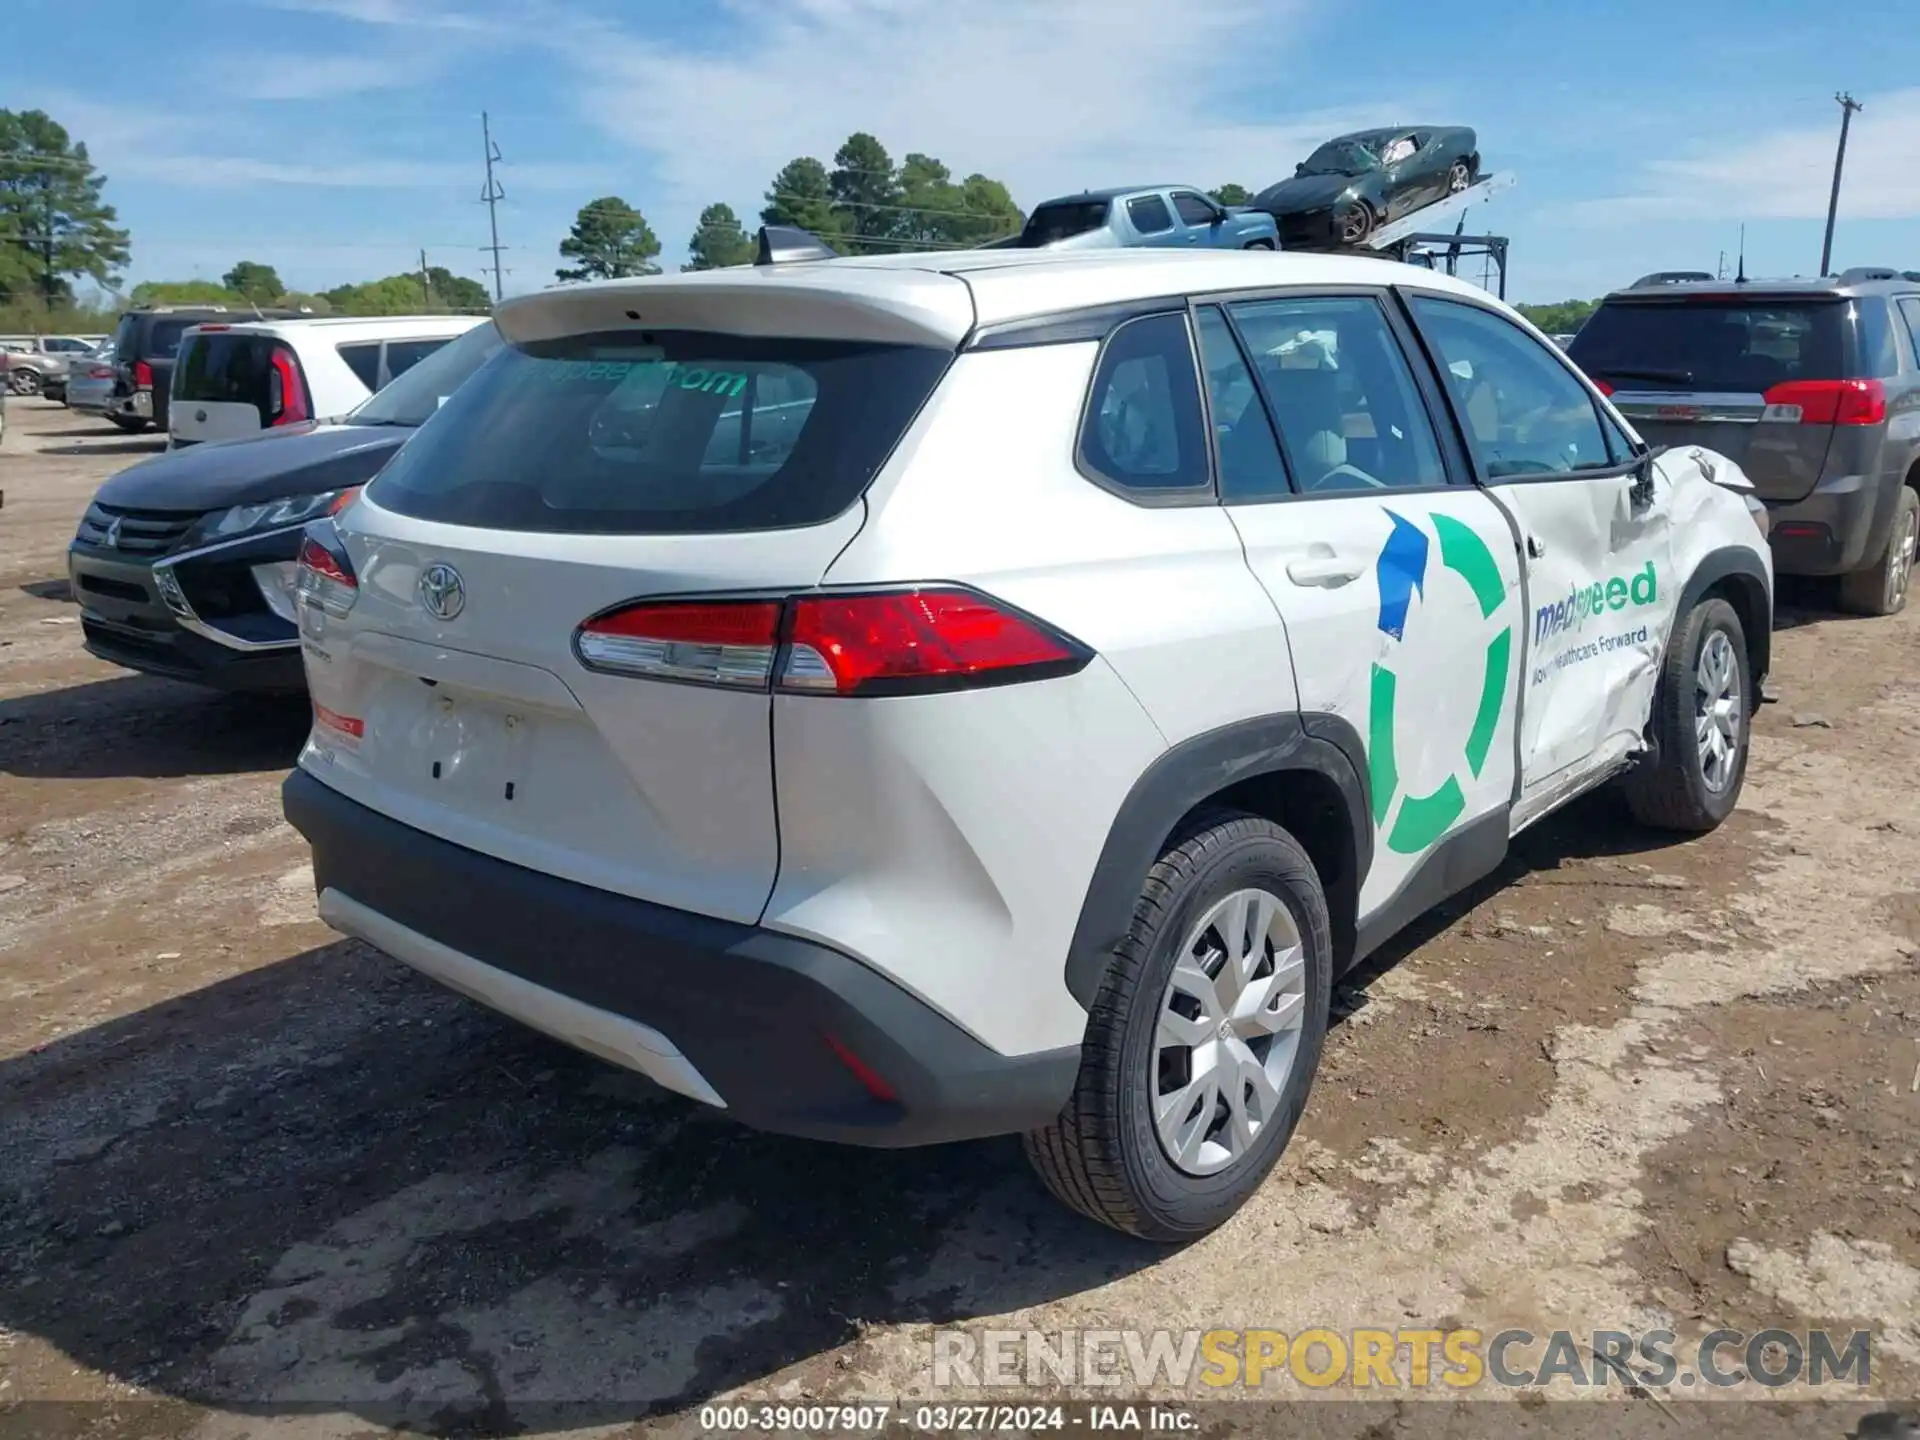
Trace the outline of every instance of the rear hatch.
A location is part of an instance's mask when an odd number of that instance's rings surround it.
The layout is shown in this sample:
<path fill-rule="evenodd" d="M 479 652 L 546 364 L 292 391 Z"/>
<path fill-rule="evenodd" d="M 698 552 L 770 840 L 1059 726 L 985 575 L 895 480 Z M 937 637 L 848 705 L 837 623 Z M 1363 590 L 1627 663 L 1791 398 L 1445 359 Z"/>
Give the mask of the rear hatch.
<path fill-rule="evenodd" d="M 325 782 L 388 815 L 484 853 L 616 892 L 733 920 L 756 920 L 775 880 L 778 846 L 772 775 L 769 604 L 714 612 L 694 597 L 763 598 L 814 587 L 863 522 L 860 497 L 934 389 L 972 312 L 960 281 L 924 276 L 957 290 L 952 334 L 903 343 L 862 338 L 842 311 L 837 339 L 748 338 L 719 331 L 733 311 L 689 317 L 710 328 L 600 330 L 511 344 L 453 393 L 334 526 L 351 587 L 302 571 L 334 597 L 330 610 L 309 596 L 301 610 L 317 724 L 303 764 Z M 808 308 L 762 294 L 758 321 L 808 333 Z M 538 315 L 594 304 L 562 293 L 520 303 Z"/>
<path fill-rule="evenodd" d="M 125 397 L 146 389 L 152 392 L 154 418 L 164 420 L 175 359 L 185 333 L 200 321 L 190 316 L 159 314 L 147 316 L 135 313 L 123 316 L 115 336 L 117 380 L 115 394 Z"/>
<path fill-rule="evenodd" d="M 1835 432 L 1835 422 L 1856 423 L 1864 414 L 1852 302 L 1841 296 L 1713 291 L 1702 294 L 1610 298 L 1592 315 L 1567 348 L 1570 358 L 1609 392 L 1615 404 L 1650 444 L 1699 444 L 1738 461 L 1764 500 L 1789 503 L 1809 495 L 1820 478 Z"/>
<path fill-rule="evenodd" d="M 270 335 L 215 325 L 203 325 L 185 334 L 175 363 L 168 420 L 170 434 L 177 445 L 250 436 L 271 425 L 296 423 L 310 418 L 301 366 L 292 349 Z"/>

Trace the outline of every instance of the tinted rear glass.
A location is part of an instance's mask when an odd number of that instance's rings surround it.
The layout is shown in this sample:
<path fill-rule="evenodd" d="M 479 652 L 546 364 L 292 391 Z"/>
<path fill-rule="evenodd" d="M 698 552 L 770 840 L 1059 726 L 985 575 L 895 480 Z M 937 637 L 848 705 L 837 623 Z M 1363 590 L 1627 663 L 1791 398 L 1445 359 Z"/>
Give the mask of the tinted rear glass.
<path fill-rule="evenodd" d="M 147 341 L 141 352 L 144 358 L 170 360 L 176 357 L 184 332 L 199 322 L 191 319 L 171 318 L 157 318 L 152 321 L 147 334 Z"/>
<path fill-rule="evenodd" d="M 1617 383 L 1620 388 L 1755 393 L 1789 380 L 1847 378 L 1849 306 L 1846 302 L 1800 302 L 1757 298 L 1750 302 L 1608 302 L 1595 312 L 1568 347 L 1568 355 L 1590 375 Z"/>
<path fill-rule="evenodd" d="M 273 342 L 264 336 L 216 332 L 196 334 L 187 344 L 173 375 L 172 394 L 181 400 L 250 403 L 264 410 L 268 403 L 268 379 Z"/>
<path fill-rule="evenodd" d="M 412 517 L 478 527 L 545 532 L 654 534 L 759 530 L 819 523 L 841 512 L 862 493 L 939 379 L 951 355 L 938 349 L 659 331 L 608 333 L 505 349 L 457 389 L 381 474 L 369 495 L 386 508 Z"/>
<path fill-rule="evenodd" d="M 1109 201 L 1099 200 L 1044 205 L 1036 209 L 1029 218 L 1021 236 L 1022 245 L 1037 247 L 1094 231 L 1106 224 L 1109 210 Z"/>
<path fill-rule="evenodd" d="M 440 346 L 348 415 L 348 423 L 363 425 L 420 426 L 503 345 L 502 338 L 493 323 L 486 320 L 450 343 Z"/>

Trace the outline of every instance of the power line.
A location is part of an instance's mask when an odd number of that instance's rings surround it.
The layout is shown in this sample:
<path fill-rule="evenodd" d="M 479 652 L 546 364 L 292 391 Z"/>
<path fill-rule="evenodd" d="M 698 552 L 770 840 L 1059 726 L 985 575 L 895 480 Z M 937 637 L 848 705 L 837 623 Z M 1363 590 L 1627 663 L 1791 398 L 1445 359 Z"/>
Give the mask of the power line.
<path fill-rule="evenodd" d="M 498 236 L 497 213 L 498 202 L 506 197 L 495 176 L 494 165 L 502 158 L 498 148 L 491 139 L 488 115 L 483 111 L 482 116 L 486 174 L 485 185 L 481 199 L 488 206 L 491 237 L 490 249 L 493 259 L 494 290 L 496 302 L 503 298 L 502 271 L 500 259 L 501 247 Z"/>

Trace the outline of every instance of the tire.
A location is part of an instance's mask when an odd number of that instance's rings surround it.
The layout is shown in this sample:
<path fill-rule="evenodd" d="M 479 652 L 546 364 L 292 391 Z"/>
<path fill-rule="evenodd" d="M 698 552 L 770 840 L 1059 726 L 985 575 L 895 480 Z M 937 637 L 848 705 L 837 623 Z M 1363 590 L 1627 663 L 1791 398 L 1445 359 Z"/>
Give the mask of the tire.
<path fill-rule="evenodd" d="M 1291 835 L 1265 819 L 1233 811 L 1211 811 L 1175 836 L 1149 873 L 1131 922 L 1091 1009 L 1075 1091 L 1055 1122 L 1024 1137 L 1027 1156 L 1048 1189 L 1069 1207 L 1124 1233 L 1161 1242 L 1188 1242 L 1223 1224 L 1256 1191 L 1287 1144 L 1304 1107 L 1324 1041 L 1331 995 L 1332 943 L 1325 897 L 1310 859 Z M 1245 995 L 1261 982 L 1298 1022 L 1291 1030 L 1247 1039 L 1239 1055 L 1266 1041 L 1263 1064 L 1287 1066 L 1262 1107 L 1259 1128 L 1227 1159 L 1195 1152 L 1189 1166 L 1176 1163 L 1155 1118 L 1154 1100 L 1186 1086 L 1167 1066 L 1182 1056 L 1158 1044 L 1163 1008 L 1172 1004 L 1175 963 L 1215 906 L 1231 907 L 1250 893 L 1273 906 L 1274 926 L 1298 940 L 1298 965 L 1275 966 L 1280 946 L 1253 951 L 1255 967 Z M 1222 1144 L 1239 1144 L 1230 1130 L 1218 1130 L 1228 1103 L 1223 1094 L 1197 1088 L 1186 1134 L 1219 1132 Z M 1206 1032 L 1211 1011 L 1184 1000 L 1206 1037 L 1184 1054 L 1190 1067 L 1200 1047 L 1232 1060 L 1224 1028 Z M 1243 1114 L 1251 1091 L 1243 1084 L 1240 1093 Z"/>
<path fill-rule="evenodd" d="M 1749 754 L 1754 692 L 1744 632 L 1739 616 L 1725 600 L 1711 597 L 1681 616 L 1657 681 L 1649 726 L 1659 757 L 1628 774 L 1624 793 L 1631 812 L 1642 824 L 1665 830 L 1702 834 L 1717 828 L 1736 807 Z M 1731 666 L 1732 690 L 1729 714 L 1734 734 L 1727 743 L 1730 754 L 1716 785 L 1699 737 L 1700 707 L 1707 683 L 1701 673 L 1702 657 L 1711 648 Z"/>
<path fill-rule="evenodd" d="M 126 433 L 138 433 L 146 429 L 150 422 L 144 418 L 112 414 L 105 417 L 115 426 Z"/>
<path fill-rule="evenodd" d="M 1261 239 L 1248 242 L 1242 249 L 1258 251 L 1273 251 L 1276 247 L 1272 241 Z"/>
<path fill-rule="evenodd" d="M 1465 160 L 1460 160 L 1453 163 L 1449 169 L 1447 181 L 1447 193 L 1451 195 L 1458 194 L 1471 187 L 1474 182 L 1474 166 Z"/>
<path fill-rule="evenodd" d="M 1910 486 L 1902 486 L 1886 550 L 1875 563 L 1842 578 L 1840 585 L 1841 607 L 1852 613 L 1869 616 L 1889 616 L 1899 613 L 1905 606 L 1920 542 L 1920 495 Z"/>
<path fill-rule="evenodd" d="M 1342 216 L 1339 223 L 1341 245 L 1349 247 L 1361 245 L 1370 237 L 1375 227 L 1376 219 L 1373 209 L 1368 202 L 1359 199 Z"/>
<path fill-rule="evenodd" d="M 28 368 L 24 368 L 10 373 L 10 383 L 14 393 L 23 396 L 37 396 L 42 390 L 42 378 L 38 371 Z"/>

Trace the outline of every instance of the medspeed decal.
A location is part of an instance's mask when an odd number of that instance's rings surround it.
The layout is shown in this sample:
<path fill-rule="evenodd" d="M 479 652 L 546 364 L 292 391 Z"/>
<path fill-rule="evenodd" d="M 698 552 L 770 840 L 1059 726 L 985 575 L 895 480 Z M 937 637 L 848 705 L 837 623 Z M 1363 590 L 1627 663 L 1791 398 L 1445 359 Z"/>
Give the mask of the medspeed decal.
<path fill-rule="evenodd" d="M 1401 854 L 1416 854 L 1430 847 L 1459 819 L 1467 803 L 1458 767 L 1430 794 L 1401 796 L 1395 737 L 1398 672 L 1388 663 L 1376 662 L 1371 671 L 1368 750 L 1374 824 L 1386 830 L 1386 847 Z M 1423 594 L 1430 552 L 1428 535 L 1414 523 L 1389 510 L 1392 529 L 1375 565 L 1379 597 L 1378 629 L 1397 644 L 1402 642 L 1413 592 Z M 1484 620 L 1491 620 L 1507 595 L 1493 554 L 1469 526 L 1441 512 L 1429 517 L 1439 544 L 1440 562 L 1468 584 Z M 1486 644 L 1476 714 L 1460 758 L 1467 771 L 1477 779 L 1486 764 L 1505 700 L 1512 648 L 1512 627 L 1502 627 Z"/>
<path fill-rule="evenodd" d="M 1617 612 L 1640 611 L 1657 603 L 1659 586 L 1655 564 L 1650 560 L 1640 571 L 1571 587 L 1564 597 L 1536 608 L 1534 615 L 1534 642 L 1536 647 L 1565 635 L 1581 636 L 1588 627 Z M 1577 642 L 1533 664 L 1530 684 L 1537 686 L 1559 672 L 1612 651 L 1642 647 L 1649 643 L 1649 626 L 1628 616 L 1625 625 Z"/>
<path fill-rule="evenodd" d="M 1571 630 L 1577 632 L 1593 618 L 1609 612 L 1652 605 L 1657 599 L 1657 577 L 1654 563 L 1650 560 L 1641 571 L 1630 576 L 1619 576 L 1570 588 L 1566 596 L 1537 608 L 1534 618 L 1534 642 L 1538 644 Z"/>

